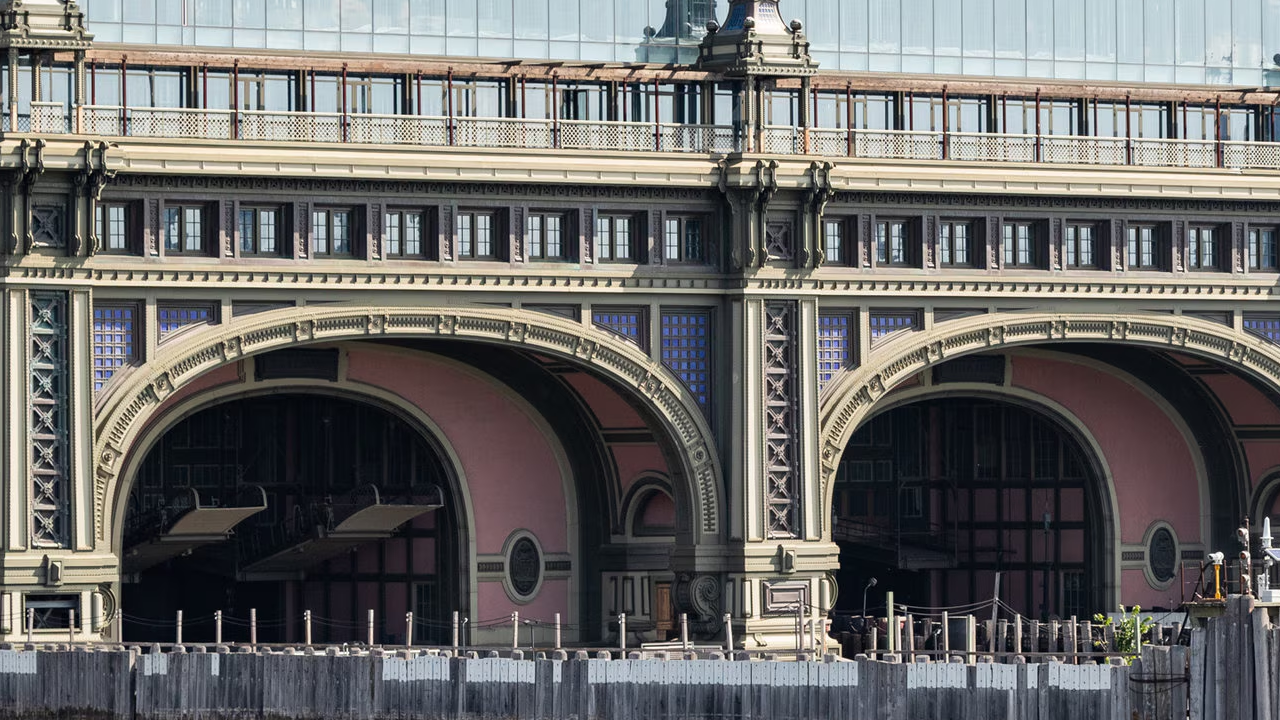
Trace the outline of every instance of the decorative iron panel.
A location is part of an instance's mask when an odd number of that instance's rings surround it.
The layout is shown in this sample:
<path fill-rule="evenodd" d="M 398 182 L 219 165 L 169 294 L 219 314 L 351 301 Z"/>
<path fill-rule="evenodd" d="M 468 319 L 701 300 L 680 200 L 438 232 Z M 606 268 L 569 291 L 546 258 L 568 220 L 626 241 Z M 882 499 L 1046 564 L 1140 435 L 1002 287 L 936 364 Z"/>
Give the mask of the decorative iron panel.
<path fill-rule="evenodd" d="M 708 313 L 699 311 L 662 312 L 661 323 L 662 337 L 661 341 L 662 361 L 686 386 L 703 410 L 707 410 L 710 390 L 710 319 Z"/>
<path fill-rule="evenodd" d="M 66 292 L 32 292 L 30 303 L 30 329 L 31 343 L 29 364 L 31 421 L 30 436 L 32 511 L 31 543 L 35 547 L 46 548 L 68 547 L 69 484 L 67 421 L 68 412 L 69 360 L 68 297 Z"/>
<path fill-rule="evenodd" d="M 765 304 L 763 341 L 764 357 L 764 429 L 766 456 L 766 486 L 769 538 L 798 537 L 801 499 L 799 456 L 798 390 L 797 355 L 798 304 L 794 301 L 780 301 Z"/>

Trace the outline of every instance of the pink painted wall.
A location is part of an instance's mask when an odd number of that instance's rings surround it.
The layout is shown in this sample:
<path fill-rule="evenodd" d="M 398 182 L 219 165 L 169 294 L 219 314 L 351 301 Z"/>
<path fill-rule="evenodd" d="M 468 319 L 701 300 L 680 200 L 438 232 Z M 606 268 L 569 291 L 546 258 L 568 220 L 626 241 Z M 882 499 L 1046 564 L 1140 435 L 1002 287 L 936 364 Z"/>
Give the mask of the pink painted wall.
<path fill-rule="evenodd" d="M 642 524 L 651 527 L 674 526 L 675 520 L 675 506 L 671 497 L 660 491 L 651 495 L 644 507 L 642 518 Z"/>
<path fill-rule="evenodd" d="M 1255 489 L 1266 478 L 1268 470 L 1280 466 L 1280 441 L 1268 440 L 1253 440 L 1243 443 L 1244 449 L 1253 486 Z"/>
<path fill-rule="evenodd" d="M 478 553 L 500 553 L 507 538 L 514 529 L 524 528 L 535 534 L 546 552 L 568 552 L 567 503 L 552 441 L 543 434 L 523 408 L 501 392 L 497 383 L 425 355 L 361 348 L 351 350 L 348 356 L 348 379 L 392 391 L 423 409 L 455 451 L 464 474 L 475 515 L 475 527 L 471 528 Z"/>
<path fill-rule="evenodd" d="M 564 379 L 584 400 L 602 428 L 608 429 L 619 428 L 630 428 L 634 429 L 645 428 L 646 425 L 639 415 L 621 396 L 599 380 L 585 373 L 578 372 L 565 375 Z"/>
<path fill-rule="evenodd" d="M 568 582 L 564 579 L 544 579 L 537 595 L 531 602 L 522 605 L 513 602 L 507 595 L 505 590 L 500 582 L 484 582 L 479 585 L 479 618 L 473 618 L 472 622 L 509 616 L 512 611 L 519 611 L 522 619 L 539 620 L 549 623 L 553 622 L 555 613 L 561 613 L 563 619 L 568 620 Z M 508 625 L 505 631 L 510 638 Z M 522 627 L 522 635 L 528 631 Z"/>
<path fill-rule="evenodd" d="M 1222 375 L 1203 375 L 1199 378 L 1210 388 L 1226 408 L 1233 423 L 1239 425 L 1269 425 L 1280 424 L 1280 409 L 1241 377 L 1230 374 Z"/>
<path fill-rule="evenodd" d="M 668 468 L 659 446 L 655 444 L 644 444 L 640 445 L 615 445 L 610 448 L 613 456 L 620 484 L 619 498 L 623 496 L 637 480 L 646 475 L 658 474 L 669 477 Z"/>
<path fill-rule="evenodd" d="M 1114 484 L 1122 543 L 1141 544 L 1148 526 L 1157 519 L 1170 522 L 1182 543 L 1201 541 L 1199 518 L 1201 501 L 1192 448 L 1170 418 L 1153 401 L 1129 383 L 1105 371 L 1067 361 L 1015 356 L 1013 360 L 1012 384 L 1056 401 L 1082 421 L 1099 445 Z M 1151 588 L 1141 570 L 1122 572 L 1121 603 L 1171 607 L 1177 604 L 1177 587 L 1168 592 Z"/>

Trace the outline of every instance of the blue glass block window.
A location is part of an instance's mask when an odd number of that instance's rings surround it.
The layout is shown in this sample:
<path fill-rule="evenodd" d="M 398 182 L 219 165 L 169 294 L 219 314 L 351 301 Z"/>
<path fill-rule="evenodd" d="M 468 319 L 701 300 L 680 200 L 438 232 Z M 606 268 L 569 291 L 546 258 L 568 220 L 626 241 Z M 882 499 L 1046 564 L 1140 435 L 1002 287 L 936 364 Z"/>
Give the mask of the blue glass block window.
<path fill-rule="evenodd" d="M 93 327 L 93 382 L 95 391 L 100 390 L 111 378 L 115 373 L 133 360 L 135 352 L 135 330 L 136 310 L 135 306 L 100 306 L 94 308 Z"/>
<path fill-rule="evenodd" d="M 623 337 L 643 348 L 647 347 L 647 319 L 644 310 L 640 308 L 608 308 L 598 307 L 593 309 L 592 315 L 593 321 L 596 325 Z"/>
<path fill-rule="evenodd" d="M 839 372 L 850 365 L 852 317 L 847 314 L 820 315 L 818 330 L 818 358 L 820 391 Z"/>
<path fill-rule="evenodd" d="M 1243 320 L 1244 329 L 1273 343 L 1280 344 L 1280 316 L 1254 316 L 1246 315 Z"/>
<path fill-rule="evenodd" d="M 912 312 L 877 313 L 873 312 L 869 317 L 870 335 L 873 342 L 899 330 L 915 329 L 918 325 L 918 317 L 916 313 Z"/>
<path fill-rule="evenodd" d="M 663 363 L 681 379 L 700 405 L 705 409 L 709 400 L 710 346 L 710 320 L 708 314 L 692 312 L 663 312 L 661 319 L 661 355 Z"/>
<path fill-rule="evenodd" d="M 195 305 L 193 306 L 177 306 L 161 307 L 158 312 L 159 332 L 159 338 L 163 339 L 169 334 L 195 324 L 212 322 L 215 316 L 214 309 L 207 305 Z"/>

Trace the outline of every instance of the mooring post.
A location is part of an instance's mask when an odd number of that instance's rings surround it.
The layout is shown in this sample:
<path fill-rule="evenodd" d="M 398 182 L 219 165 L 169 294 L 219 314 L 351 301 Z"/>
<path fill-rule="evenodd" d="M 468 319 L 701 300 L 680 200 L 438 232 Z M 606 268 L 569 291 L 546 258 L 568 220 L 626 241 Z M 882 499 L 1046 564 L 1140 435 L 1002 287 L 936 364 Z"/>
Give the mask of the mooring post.
<path fill-rule="evenodd" d="M 733 643 L 732 615 L 726 612 L 723 617 L 725 628 L 725 640 L 726 658 L 732 659 Z"/>
<path fill-rule="evenodd" d="M 303 615 L 304 629 L 304 645 L 310 647 L 312 644 L 312 614 L 310 610 L 305 610 Z"/>
<path fill-rule="evenodd" d="M 68 630 L 69 634 L 69 642 L 74 645 L 75 642 L 76 614 L 74 609 L 69 609 L 69 626 Z"/>
<path fill-rule="evenodd" d="M 457 656 L 460 640 L 459 612 L 455 610 L 452 614 L 452 645 L 455 657 Z"/>
<path fill-rule="evenodd" d="M 176 632 L 175 645 L 183 645 L 183 610 L 176 610 Z"/>
<path fill-rule="evenodd" d="M 410 611 L 406 613 L 406 637 L 405 644 L 406 648 L 413 646 L 414 622 L 414 613 Z"/>
<path fill-rule="evenodd" d="M 619 627 L 619 648 L 625 655 L 626 645 L 626 613 L 620 613 L 618 617 Z"/>
<path fill-rule="evenodd" d="M 558 650 L 562 648 L 561 623 L 561 616 L 558 612 L 554 614 L 554 648 L 552 649 Z"/>
<path fill-rule="evenodd" d="M 943 654 L 943 662 L 948 661 L 950 651 L 949 628 L 949 612 L 944 610 L 941 615 L 941 647 Z"/>
<path fill-rule="evenodd" d="M 518 638 L 519 634 L 519 614 L 517 610 L 511 614 L 511 618 L 513 626 L 513 632 L 512 649 L 515 650 L 519 648 L 519 642 Z"/>
<path fill-rule="evenodd" d="M 215 645 L 219 645 L 222 644 L 222 610 L 217 610 L 214 614 L 215 636 Z"/>
<path fill-rule="evenodd" d="M 687 613 L 681 613 L 680 618 L 681 645 L 683 651 L 688 651 L 689 647 L 688 627 L 687 618 Z"/>
<path fill-rule="evenodd" d="M 29 644 L 33 643 L 34 625 L 34 608 L 27 608 L 27 643 Z"/>
<path fill-rule="evenodd" d="M 1022 643 L 1022 619 L 1021 615 L 1015 615 L 1014 623 L 1013 636 L 1014 651 L 1015 655 L 1021 655 L 1023 650 Z"/>
<path fill-rule="evenodd" d="M 976 617 L 972 615 L 965 616 L 966 624 L 966 647 L 967 663 L 972 664 L 976 664 L 977 658 L 976 651 L 977 651 L 976 628 L 977 628 Z"/>
<path fill-rule="evenodd" d="M 894 602 L 894 591 L 888 591 L 885 593 L 887 609 L 886 645 L 888 653 L 895 653 L 897 650 L 897 632 Z"/>
<path fill-rule="evenodd" d="M 257 641 L 257 625 L 256 608 L 250 608 L 250 645 L 256 647 Z"/>
<path fill-rule="evenodd" d="M 374 644 L 375 630 L 374 626 L 375 622 L 375 614 L 373 609 L 368 609 L 367 614 L 367 644 L 371 649 Z"/>

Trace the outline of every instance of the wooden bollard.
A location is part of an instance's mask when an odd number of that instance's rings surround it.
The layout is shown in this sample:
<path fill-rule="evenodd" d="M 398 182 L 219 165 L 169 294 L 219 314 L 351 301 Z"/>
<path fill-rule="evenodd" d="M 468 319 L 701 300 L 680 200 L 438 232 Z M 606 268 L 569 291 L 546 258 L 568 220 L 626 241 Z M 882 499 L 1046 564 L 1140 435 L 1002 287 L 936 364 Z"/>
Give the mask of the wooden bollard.
<path fill-rule="evenodd" d="M 1007 648 L 1008 634 L 1008 620 L 1001 619 L 997 623 L 996 644 L 997 648 L 997 652 L 1002 654 L 1006 652 Z"/>
<path fill-rule="evenodd" d="M 74 609 L 69 609 L 69 624 L 68 628 L 69 636 L 69 642 L 74 645 L 75 641 L 76 621 L 76 614 Z"/>
<path fill-rule="evenodd" d="M 966 626 L 966 647 L 965 649 L 967 657 L 966 662 L 969 664 L 976 664 L 977 658 L 976 652 L 977 648 L 976 629 L 976 618 L 972 615 L 965 616 Z"/>
<path fill-rule="evenodd" d="M 561 623 L 561 616 L 558 612 L 554 614 L 554 650 L 558 650 L 562 648 Z"/>
<path fill-rule="evenodd" d="M 1014 655 L 1021 655 L 1023 651 L 1022 634 L 1022 618 L 1020 615 L 1016 615 L 1013 624 L 1013 635 Z"/>
<path fill-rule="evenodd" d="M 222 611 L 220 610 L 214 611 L 215 639 L 215 645 L 222 645 Z"/>
<path fill-rule="evenodd" d="M 452 646 L 455 658 L 457 656 L 460 640 L 460 634 L 459 611 L 453 611 L 452 616 Z"/>
<path fill-rule="evenodd" d="M 908 656 L 914 655 L 915 647 L 915 626 L 914 619 L 912 614 L 906 614 L 904 617 L 904 624 L 905 638 L 903 646 Z"/>
<path fill-rule="evenodd" d="M 949 616 L 948 611 L 943 611 L 941 617 L 941 636 L 942 640 L 941 645 L 944 660 L 949 657 L 950 647 Z"/>
<path fill-rule="evenodd" d="M 256 608 L 250 608 L 250 646 L 256 646 L 257 642 L 257 625 Z"/>
<path fill-rule="evenodd" d="M 406 637 L 405 644 L 406 648 L 413 646 L 414 626 L 414 613 L 410 611 L 406 613 Z"/>
<path fill-rule="evenodd" d="M 1092 632 L 1092 623 L 1088 620 L 1084 620 L 1081 625 L 1081 632 L 1083 651 L 1087 653 L 1092 653 L 1094 650 Z"/>
<path fill-rule="evenodd" d="M 1037 619 L 1030 621 L 1030 646 L 1029 651 L 1033 653 L 1037 653 L 1041 652 L 1041 647 L 1040 643 L 1041 635 L 1041 624 Z"/>
<path fill-rule="evenodd" d="M 368 609 L 367 612 L 366 637 L 366 643 L 368 647 L 372 648 L 374 644 L 375 634 L 375 613 L 373 609 Z"/>
<path fill-rule="evenodd" d="M 183 610 L 176 610 L 176 630 L 175 645 L 183 645 Z"/>
<path fill-rule="evenodd" d="M 733 643 L 732 615 L 726 612 L 723 617 L 725 629 L 725 638 L 726 657 L 732 660 Z"/>
<path fill-rule="evenodd" d="M 1050 620 L 1049 627 L 1050 652 L 1055 653 L 1055 654 L 1061 651 L 1059 622 L 1056 620 Z"/>
<path fill-rule="evenodd" d="M 304 631 L 304 645 L 308 647 L 312 645 L 312 615 L 310 610 L 305 610 L 303 615 Z"/>

